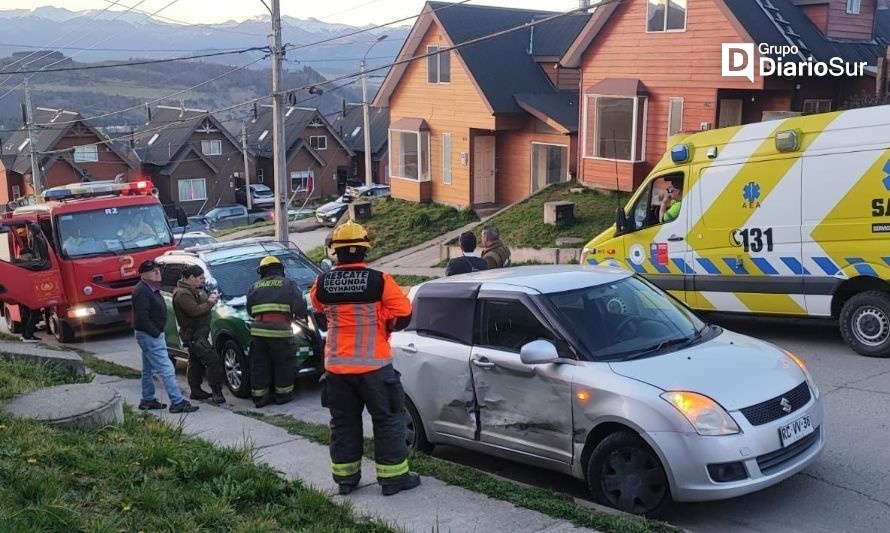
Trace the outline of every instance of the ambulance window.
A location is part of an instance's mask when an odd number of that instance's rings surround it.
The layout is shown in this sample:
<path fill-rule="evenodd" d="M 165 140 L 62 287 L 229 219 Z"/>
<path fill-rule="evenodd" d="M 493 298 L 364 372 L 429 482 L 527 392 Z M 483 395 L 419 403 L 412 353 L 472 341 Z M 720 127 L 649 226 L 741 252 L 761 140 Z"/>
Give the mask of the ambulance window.
<path fill-rule="evenodd" d="M 682 194 L 684 177 L 683 173 L 672 173 L 657 178 L 649 183 L 639 197 L 633 208 L 631 215 L 634 230 L 639 230 L 676 220 L 679 216 L 682 205 Z"/>

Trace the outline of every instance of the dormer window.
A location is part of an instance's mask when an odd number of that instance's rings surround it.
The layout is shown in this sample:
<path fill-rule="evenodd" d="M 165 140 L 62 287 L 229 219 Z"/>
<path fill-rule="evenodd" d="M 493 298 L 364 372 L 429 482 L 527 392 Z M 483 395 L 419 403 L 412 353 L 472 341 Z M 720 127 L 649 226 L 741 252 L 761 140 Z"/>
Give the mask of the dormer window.
<path fill-rule="evenodd" d="M 861 4 L 861 0 L 847 0 L 846 12 L 849 14 L 860 14 Z"/>
<path fill-rule="evenodd" d="M 687 0 L 648 0 L 647 27 L 647 32 L 658 32 L 685 31 L 686 25 Z"/>

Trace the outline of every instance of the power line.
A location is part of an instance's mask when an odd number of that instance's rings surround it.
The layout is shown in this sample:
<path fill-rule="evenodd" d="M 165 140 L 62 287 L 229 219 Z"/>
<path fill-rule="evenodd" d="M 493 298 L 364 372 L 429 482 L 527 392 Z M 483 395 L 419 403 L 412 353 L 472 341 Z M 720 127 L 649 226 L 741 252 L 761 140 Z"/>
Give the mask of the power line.
<path fill-rule="evenodd" d="M 136 49 L 114 48 L 90 48 L 63 46 L 62 47 L 52 46 L 52 50 L 68 50 L 91 51 L 118 52 L 199 52 L 212 50 L 219 51 L 229 51 L 238 50 L 238 48 L 211 48 L 211 47 L 200 49 Z M 51 46 L 47 45 L 42 46 L 7 43 L 0 43 L 0 46 L 34 49 L 41 51 L 46 51 Z"/>

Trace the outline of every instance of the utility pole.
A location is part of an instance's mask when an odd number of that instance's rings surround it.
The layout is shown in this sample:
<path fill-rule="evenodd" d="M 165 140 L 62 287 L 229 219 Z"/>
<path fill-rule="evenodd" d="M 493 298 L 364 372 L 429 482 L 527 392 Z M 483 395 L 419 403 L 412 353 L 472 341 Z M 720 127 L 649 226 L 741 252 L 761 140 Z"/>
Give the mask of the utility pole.
<path fill-rule="evenodd" d="M 27 76 L 24 79 L 24 86 L 26 109 L 26 117 L 30 152 L 32 176 L 32 186 L 35 195 L 40 196 L 42 192 L 42 181 L 40 173 L 36 143 L 33 130 L 34 122 L 29 86 Z"/>
<path fill-rule="evenodd" d="M 280 0 L 272 0 L 272 7 L 271 11 L 273 28 L 272 62 L 273 124 L 273 160 L 274 188 L 276 200 L 274 213 L 275 221 L 275 239 L 283 243 L 289 241 L 288 228 L 287 199 L 287 182 L 285 158 L 284 97 L 281 91 L 283 50 L 281 42 L 281 25 Z"/>
<path fill-rule="evenodd" d="M 375 42 L 369 47 L 362 59 L 360 67 L 362 87 L 363 124 L 364 136 L 364 154 L 365 176 L 365 184 L 369 187 L 373 185 L 373 178 L 371 156 L 370 130 L 369 123 L 369 104 L 367 94 L 367 83 L 366 60 L 368 54 L 376 44 L 387 38 L 385 34 L 377 38 Z"/>
<path fill-rule="evenodd" d="M 252 209 L 252 197 L 250 187 L 250 183 L 249 166 L 247 148 L 247 141 L 246 124 L 242 123 L 241 132 L 241 144 L 243 156 L 245 183 L 245 190 L 247 206 L 248 211 Z"/>

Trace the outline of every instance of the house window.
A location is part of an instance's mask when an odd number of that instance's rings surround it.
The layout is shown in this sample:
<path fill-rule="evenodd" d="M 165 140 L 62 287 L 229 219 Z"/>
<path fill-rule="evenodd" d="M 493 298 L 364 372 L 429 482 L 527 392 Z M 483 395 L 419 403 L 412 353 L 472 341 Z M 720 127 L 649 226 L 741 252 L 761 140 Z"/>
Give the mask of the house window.
<path fill-rule="evenodd" d="M 830 112 L 832 101 L 831 99 L 808 99 L 803 102 L 802 114 L 806 115 Z"/>
<path fill-rule="evenodd" d="M 643 160 L 645 155 L 645 141 L 647 102 L 647 97 L 628 97 L 588 95 L 585 108 L 585 157 L 613 159 L 637 162 Z"/>
<path fill-rule="evenodd" d="M 562 182 L 568 180 L 568 161 L 569 151 L 568 146 L 536 143 L 532 143 L 531 186 L 531 192 L 535 192 L 549 185 Z"/>
<path fill-rule="evenodd" d="M 443 133 L 443 184 L 452 184 L 452 138 L 450 133 Z"/>
<path fill-rule="evenodd" d="M 259 183 L 263 183 L 264 181 L 264 173 L 263 169 L 259 168 L 257 170 L 257 182 Z"/>
<path fill-rule="evenodd" d="M 74 161 L 78 163 L 85 162 L 96 162 L 99 160 L 98 155 L 98 147 L 95 145 L 87 145 L 85 146 L 76 146 L 74 150 Z"/>
<path fill-rule="evenodd" d="M 326 150 L 327 146 L 327 136 L 310 136 L 310 145 L 312 149 L 317 150 Z"/>
<path fill-rule="evenodd" d="M 199 201 L 207 199 L 206 188 L 206 180 L 203 178 L 194 178 L 192 179 L 184 179 L 178 181 L 179 201 Z"/>
<path fill-rule="evenodd" d="M 434 46 L 427 46 L 427 54 L 432 54 L 427 57 L 428 69 L 428 83 L 433 84 L 446 83 L 450 83 L 450 51 L 445 51 L 440 53 L 436 53 L 444 47 Z"/>
<path fill-rule="evenodd" d="M 202 140 L 201 143 L 202 149 L 202 153 L 207 156 L 217 156 L 222 154 L 222 144 L 221 140 Z"/>
<path fill-rule="evenodd" d="M 847 4 L 846 11 L 849 14 L 860 14 L 861 0 L 847 0 Z"/>
<path fill-rule="evenodd" d="M 308 170 L 304 171 L 295 171 L 290 173 L 291 185 L 291 192 L 310 192 L 313 187 L 314 174 L 313 171 Z"/>
<path fill-rule="evenodd" d="M 682 131 L 683 127 L 682 124 L 683 116 L 684 98 L 669 98 L 669 105 L 668 128 L 668 137 L 676 134 Z"/>
<path fill-rule="evenodd" d="M 393 177 L 427 182 L 430 178 L 429 145 L 429 132 L 425 130 L 421 131 L 412 131 L 390 130 L 389 151 L 391 173 Z"/>
<path fill-rule="evenodd" d="M 13 185 L 11 187 L 11 191 L 12 193 L 11 198 L 12 200 L 16 200 L 21 197 L 21 190 L 19 185 Z"/>
<path fill-rule="evenodd" d="M 648 0 L 647 32 L 684 31 L 686 27 L 687 0 Z"/>

